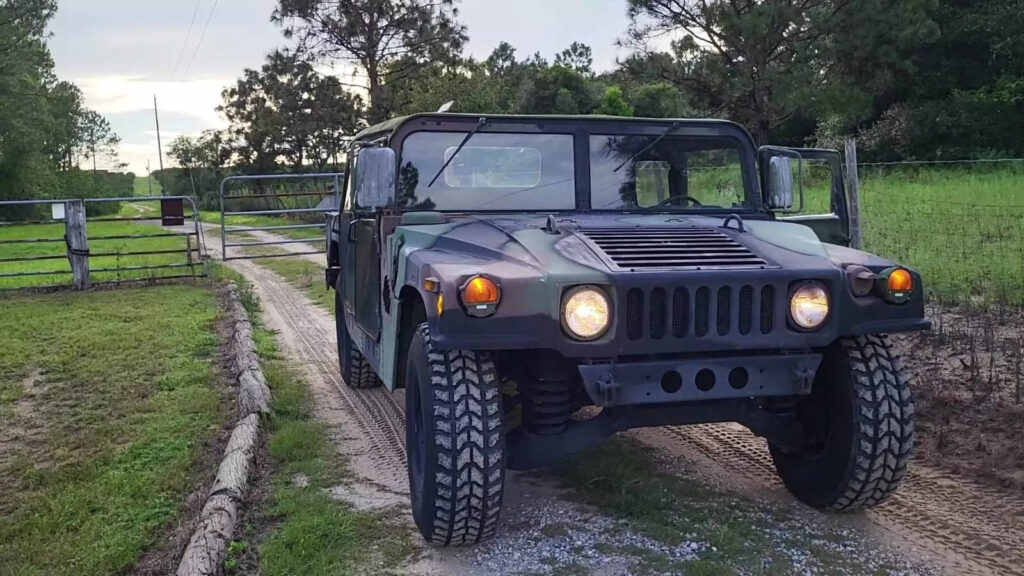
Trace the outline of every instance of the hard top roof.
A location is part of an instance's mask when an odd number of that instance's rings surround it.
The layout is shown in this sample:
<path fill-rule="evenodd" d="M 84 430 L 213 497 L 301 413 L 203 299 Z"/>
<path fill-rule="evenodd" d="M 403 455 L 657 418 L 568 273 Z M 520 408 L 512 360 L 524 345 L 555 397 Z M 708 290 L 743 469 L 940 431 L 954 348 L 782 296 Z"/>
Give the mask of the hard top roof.
<path fill-rule="evenodd" d="M 729 120 L 717 119 L 652 118 L 641 118 L 599 115 L 550 115 L 534 114 L 514 115 L 508 114 L 434 113 L 418 113 L 410 115 L 396 117 L 367 128 L 358 133 L 353 139 L 359 140 L 367 136 L 374 135 L 390 134 L 408 122 L 419 119 L 454 120 L 476 121 L 482 117 L 492 120 L 551 121 L 563 121 L 626 122 L 670 124 L 676 122 L 691 124 L 701 124 L 727 126 L 738 128 L 749 135 L 745 128 L 738 124 Z"/>

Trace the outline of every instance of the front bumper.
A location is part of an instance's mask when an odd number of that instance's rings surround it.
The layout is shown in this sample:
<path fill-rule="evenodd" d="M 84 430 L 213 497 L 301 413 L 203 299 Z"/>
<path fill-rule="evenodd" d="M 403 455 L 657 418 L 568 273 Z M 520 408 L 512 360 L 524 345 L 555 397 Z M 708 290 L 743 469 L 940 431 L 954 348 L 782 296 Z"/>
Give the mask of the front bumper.
<path fill-rule="evenodd" d="M 736 356 L 724 357 L 620 363 L 583 364 L 578 367 L 586 390 L 594 404 L 604 407 L 629 405 L 656 404 L 738 398 L 799 395 L 810 393 L 815 374 L 822 359 L 821 354 L 801 354 Z"/>

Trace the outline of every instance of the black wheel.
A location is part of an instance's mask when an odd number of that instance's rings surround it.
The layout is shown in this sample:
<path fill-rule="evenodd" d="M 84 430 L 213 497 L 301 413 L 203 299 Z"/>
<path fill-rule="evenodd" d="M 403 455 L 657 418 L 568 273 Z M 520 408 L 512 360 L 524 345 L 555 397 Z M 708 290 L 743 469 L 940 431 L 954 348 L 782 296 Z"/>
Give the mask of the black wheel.
<path fill-rule="evenodd" d="M 851 511 L 874 506 L 889 497 L 900 486 L 913 450 L 913 401 L 900 359 L 892 350 L 885 336 L 863 336 L 838 340 L 827 350 L 814 382 L 812 394 L 798 405 L 797 414 L 810 429 L 815 431 L 816 439 L 808 449 L 788 453 L 770 444 L 770 452 L 783 483 L 800 500 L 813 507 L 843 511 Z"/>
<path fill-rule="evenodd" d="M 335 291 L 336 313 L 336 326 L 338 355 L 342 378 L 348 387 L 358 389 L 371 388 L 381 385 L 381 382 L 364 356 L 353 344 L 344 320 L 344 311 L 340 292 Z"/>
<path fill-rule="evenodd" d="M 408 353 L 406 379 L 407 450 L 411 497 L 414 520 L 426 541 L 439 546 L 473 545 L 494 535 L 497 526 L 502 502 L 505 468 L 504 439 L 499 379 L 490 353 L 461 350 L 442 351 L 434 349 L 427 325 L 422 323 L 413 336 Z"/>

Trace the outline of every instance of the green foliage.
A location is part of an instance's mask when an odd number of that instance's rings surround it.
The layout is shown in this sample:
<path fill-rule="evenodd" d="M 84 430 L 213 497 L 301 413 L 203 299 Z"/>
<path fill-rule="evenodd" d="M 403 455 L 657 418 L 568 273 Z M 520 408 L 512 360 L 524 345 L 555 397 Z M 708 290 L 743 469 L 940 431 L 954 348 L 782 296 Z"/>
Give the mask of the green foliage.
<path fill-rule="evenodd" d="M 456 21 L 455 0 L 279 0 L 272 20 L 283 27 L 286 38 L 296 38 L 312 58 L 349 62 L 366 76 L 370 107 L 367 117 L 372 124 L 386 119 L 394 113 L 393 102 L 394 93 L 387 85 L 399 81 L 421 65 L 433 62 L 448 62 L 452 56 L 460 53 L 466 39 L 464 27 Z"/>
<path fill-rule="evenodd" d="M 56 0 L 6 0 L 0 3 L 0 199 L 56 198 L 114 194 L 108 189 L 101 193 L 77 188 L 62 179 L 63 174 L 76 169 L 81 164 L 90 164 L 95 170 L 119 170 L 123 168 L 117 157 L 118 138 L 103 117 L 85 107 L 81 91 L 71 83 L 59 81 L 54 74 L 53 63 L 46 45 L 46 27 L 56 10 Z M 6 210 L 0 213 L 0 219 L 24 215 L 24 211 Z M 87 184 L 103 186 L 110 183 L 106 178 Z"/>
<path fill-rule="evenodd" d="M 634 107 L 629 104 L 625 99 L 622 89 L 617 86 L 612 86 L 607 88 L 601 101 L 595 111 L 595 114 L 629 117 L 634 115 Z"/>
<path fill-rule="evenodd" d="M 141 552 L 154 544 L 181 508 L 195 459 L 220 426 L 218 393 L 212 386 L 211 360 L 217 347 L 215 299 L 206 289 L 176 286 L 143 289 L 0 299 L 4 327 L 0 338 L 0 427 L 18 431 L 25 441 L 3 445 L 8 458 L 0 462 L 0 565 L 24 575 L 70 573 L 86 575 L 122 573 L 134 565 Z"/>

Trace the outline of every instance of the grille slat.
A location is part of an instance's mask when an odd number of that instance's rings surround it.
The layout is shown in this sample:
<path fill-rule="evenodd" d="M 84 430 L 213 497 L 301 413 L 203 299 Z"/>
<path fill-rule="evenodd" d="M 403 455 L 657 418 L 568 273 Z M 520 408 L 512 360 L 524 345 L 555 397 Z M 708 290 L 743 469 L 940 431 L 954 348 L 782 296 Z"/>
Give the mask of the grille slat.
<path fill-rule="evenodd" d="M 740 291 L 739 296 L 739 307 L 738 328 L 740 335 L 746 335 L 751 332 L 753 319 L 753 308 L 754 288 L 748 285 L 743 287 Z"/>
<path fill-rule="evenodd" d="M 713 228 L 687 228 L 607 229 L 593 228 L 579 230 L 582 234 L 601 250 L 617 267 L 627 269 L 653 269 L 660 268 L 683 269 L 734 269 L 767 267 L 767 262 L 727 235 Z"/>
<path fill-rule="evenodd" d="M 728 334 L 730 329 L 731 301 L 731 288 L 724 286 L 717 291 L 717 333 L 721 336 Z"/>
<path fill-rule="evenodd" d="M 736 286 L 721 285 L 717 286 L 702 286 L 693 291 L 683 286 L 673 287 L 655 287 L 651 289 L 632 288 L 627 291 L 625 304 L 626 332 L 628 339 L 636 341 L 646 337 L 652 340 L 662 340 L 668 336 L 679 340 L 691 335 L 698 338 L 711 336 L 726 337 L 730 335 L 749 336 L 756 330 L 760 330 L 758 336 L 772 333 L 776 326 L 775 316 L 778 312 L 775 301 L 776 287 L 770 284 L 760 288 L 748 285 Z"/>
<path fill-rule="evenodd" d="M 762 288 L 761 294 L 760 311 L 760 329 L 763 335 L 772 332 L 773 326 L 775 289 L 774 286 L 767 285 Z"/>
<path fill-rule="evenodd" d="M 673 291 L 672 314 L 672 329 L 673 337 L 678 338 L 686 337 L 689 327 L 690 318 L 689 301 L 689 292 L 684 288 L 679 287 Z"/>
<path fill-rule="evenodd" d="M 706 287 L 702 287 L 697 290 L 696 295 L 694 309 L 694 332 L 696 336 L 701 337 L 706 335 L 708 331 L 709 315 L 709 289 Z"/>
<path fill-rule="evenodd" d="M 643 302 L 644 298 L 643 291 L 637 288 L 630 290 L 627 294 L 626 316 L 627 320 L 627 337 L 631 340 L 637 340 L 641 338 L 643 327 Z"/>
<path fill-rule="evenodd" d="M 665 336 L 667 319 L 668 315 L 666 297 L 666 291 L 662 288 L 657 288 L 652 291 L 650 296 L 651 300 L 649 322 L 649 331 L 651 339 L 660 340 Z"/>

